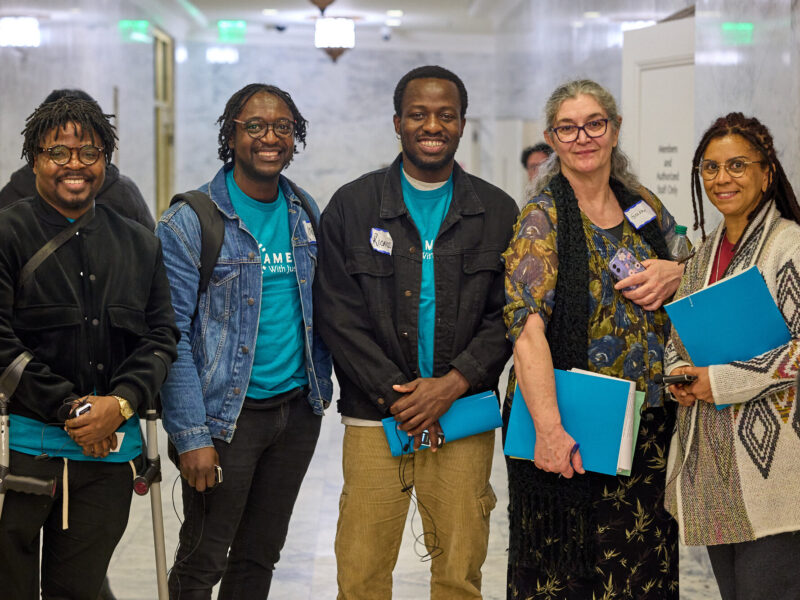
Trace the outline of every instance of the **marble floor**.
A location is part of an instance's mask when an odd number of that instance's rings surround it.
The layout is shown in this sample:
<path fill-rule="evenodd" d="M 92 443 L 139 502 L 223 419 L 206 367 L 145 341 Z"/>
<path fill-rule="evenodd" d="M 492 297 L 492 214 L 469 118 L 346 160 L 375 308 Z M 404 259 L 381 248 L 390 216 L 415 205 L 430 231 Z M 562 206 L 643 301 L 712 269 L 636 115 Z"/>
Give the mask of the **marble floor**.
<path fill-rule="evenodd" d="M 325 417 L 316 453 L 298 498 L 285 547 L 275 573 L 270 599 L 275 600 L 327 600 L 336 598 L 336 572 L 333 548 L 339 494 L 341 487 L 341 439 L 344 429 L 335 410 L 331 409 Z M 114 555 L 110 569 L 112 588 L 119 600 L 153 600 L 157 599 L 149 497 L 134 497 L 128 528 Z M 506 476 L 498 432 L 492 482 L 498 498 L 497 508 L 493 512 L 488 556 L 483 568 L 483 593 L 486 600 L 502 600 L 505 596 L 506 549 L 508 524 Z M 428 597 L 427 576 L 429 564 L 421 562 L 414 551 L 408 524 L 394 576 L 394 598 L 419 600 Z M 683 548 L 681 555 L 681 600 L 720 600 L 704 549 Z M 164 461 L 164 478 L 162 492 L 168 564 L 175 551 L 179 521 L 176 512 L 180 513 L 180 483 L 176 484 L 177 471 L 166 458 L 166 438 L 162 430 L 159 443 Z M 418 515 L 415 525 L 419 529 Z"/>

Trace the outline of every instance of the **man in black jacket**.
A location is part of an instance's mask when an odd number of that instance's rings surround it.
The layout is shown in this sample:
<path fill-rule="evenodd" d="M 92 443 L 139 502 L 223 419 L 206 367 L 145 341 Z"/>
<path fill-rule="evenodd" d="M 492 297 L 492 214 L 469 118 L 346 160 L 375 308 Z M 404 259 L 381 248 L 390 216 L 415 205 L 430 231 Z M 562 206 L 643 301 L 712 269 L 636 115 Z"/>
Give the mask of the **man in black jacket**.
<path fill-rule="evenodd" d="M 96 194 L 95 201 L 99 204 L 105 204 L 123 216 L 130 218 L 140 223 L 152 231 L 155 226 L 154 219 L 142 196 L 141 192 L 132 180 L 119 172 L 119 170 L 112 162 L 106 165 L 104 182 Z M 0 191 L 0 209 L 6 207 L 23 198 L 27 198 L 35 194 L 35 176 L 31 165 L 26 164 L 12 174 L 10 179 Z M 44 99 L 43 104 L 47 104 L 65 96 L 78 98 L 96 103 L 90 95 L 80 89 L 55 89 Z"/>
<path fill-rule="evenodd" d="M 55 499 L 7 492 L 0 527 L 0 576 L 4 598 L 38 598 L 40 533 L 44 532 L 41 566 L 41 596 L 51 598 L 97 598 L 111 555 L 127 524 L 133 481 L 130 462 L 140 455 L 142 447 L 136 411 L 152 404 L 175 356 L 178 337 L 158 238 L 145 228 L 94 202 L 115 146 L 115 131 L 95 102 L 67 97 L 41 106 L 28 118 L 24 132 L 23 154 L 36 176 L 36 194 L 0 212 L 0 371 L 26 350 L 33 354 L 11 402 L 11 471 L 18 475 L 58 479 Z M 37 251 L 66 230 L 67 235 L 33 272 L 24 268 Z M 89 410 L 76 417 L 75 409 L 89 403 Z"/>
<path fill-rule="evenodd" d="M 424 541 L 431 558 L 431 599 L 481 598 L 481 568 L 487 552 L 490 513 L 496 501 L 489 481 L 494 443 L 494 430 L 444 444 L 438 420 L 460 396 L 494 389 L 510 353 L 502 317 L 504 302 L 502 252 L 507 248 L 517 211 L 514 201 L 501 190 L 464 172 L 453 160 L 464 126 L 468 95 L 461 80 L 450 71 L 433 66 L 414 69 L 401 79 L 395 91 L 395 127 L 403 152 L 390 167 L 363 176 L 337 190 L 321 218 L 320 257 L 314 291 L 318 327 L 333 356 L 342 395 L 337 404 L 346 426 L 343 450 L 344 483 L 336 541 L 339 599 L 390 598 L 392 570 L 396 561 L 412 488 L 416 491 L 425 530 Z M 414 437 L 418 448 L 427 429 L 432 450 L 393 459 L 379 419 L 392 416 Z"/>

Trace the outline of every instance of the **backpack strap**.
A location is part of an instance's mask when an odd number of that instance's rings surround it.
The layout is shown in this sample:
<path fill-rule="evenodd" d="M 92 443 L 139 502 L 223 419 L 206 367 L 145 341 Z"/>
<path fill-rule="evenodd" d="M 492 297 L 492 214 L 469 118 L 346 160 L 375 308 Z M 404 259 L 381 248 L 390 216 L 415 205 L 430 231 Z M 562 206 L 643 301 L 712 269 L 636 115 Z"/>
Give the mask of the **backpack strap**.
<path fill-rule="evenodd" d="M 287 181 L 295 196 L 297 196 L 301 203 L 301 206 L 308 216 L 316 240 L 318 243 L 319 238 L 316 218 L 311 208 L 306 196 L 294 182 L 286 178 Z"/>
<path fill-rule="evenodd" d="M 207 290 L 213 271 L 223 244 L 224 234 L 224 221 L 216 205 L 208 195 L 198 190 L 177 194 L 170 200 L 170 205 L 180 202 L 185 202 L 190 206 L 197 216 L 199 221 L 201 233 L 200 267 L 199 265 L 200 279 L 197 298 Z"/>

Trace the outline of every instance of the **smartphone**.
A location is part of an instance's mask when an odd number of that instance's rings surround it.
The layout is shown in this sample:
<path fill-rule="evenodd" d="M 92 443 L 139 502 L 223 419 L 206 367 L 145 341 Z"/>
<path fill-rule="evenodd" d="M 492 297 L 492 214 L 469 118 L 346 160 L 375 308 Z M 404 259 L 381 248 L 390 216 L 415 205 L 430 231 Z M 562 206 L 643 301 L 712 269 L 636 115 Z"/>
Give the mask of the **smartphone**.
<path fill-rule="evenodd" d="M 75 408 L 73 413 L 73 417 L 78 417 L 82 415 L 91 411 L 92 404 L 88 402 L 79 405 Z"/>
<path fill-rule="evenodd" d="M 631 251 L 621 246 L 609 262 L 609 268 L 613 277 L 619 281 L 633 274 L 646 270 L 636 258 Z M 629 291 L 635 289 L 639 286 L 630 286 L 625 290 Z"/>
<path fill-rule="evenodd" d="M 697 380 L 697 376 L 688 374 L 672 375 L 668 375 L 656 374 L 653 379 L 656 384 L 667 386 L 672 385 L 679 385 L 688 384 Z"/>

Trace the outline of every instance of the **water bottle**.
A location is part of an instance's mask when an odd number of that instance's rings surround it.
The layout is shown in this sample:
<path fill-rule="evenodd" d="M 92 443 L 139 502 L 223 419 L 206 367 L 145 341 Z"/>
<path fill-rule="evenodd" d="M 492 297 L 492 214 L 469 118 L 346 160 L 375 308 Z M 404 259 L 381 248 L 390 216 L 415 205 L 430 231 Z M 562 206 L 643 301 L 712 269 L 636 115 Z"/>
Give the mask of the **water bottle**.
<path fill-rule="evenodd" d="M 668 248 L 673 260 L 679 261 L 683 260 L 688 256 L 690 252 L 687 237 L 686 238 L 687 226 L 675 225 L 675 235 L 670 242 Z"/>

